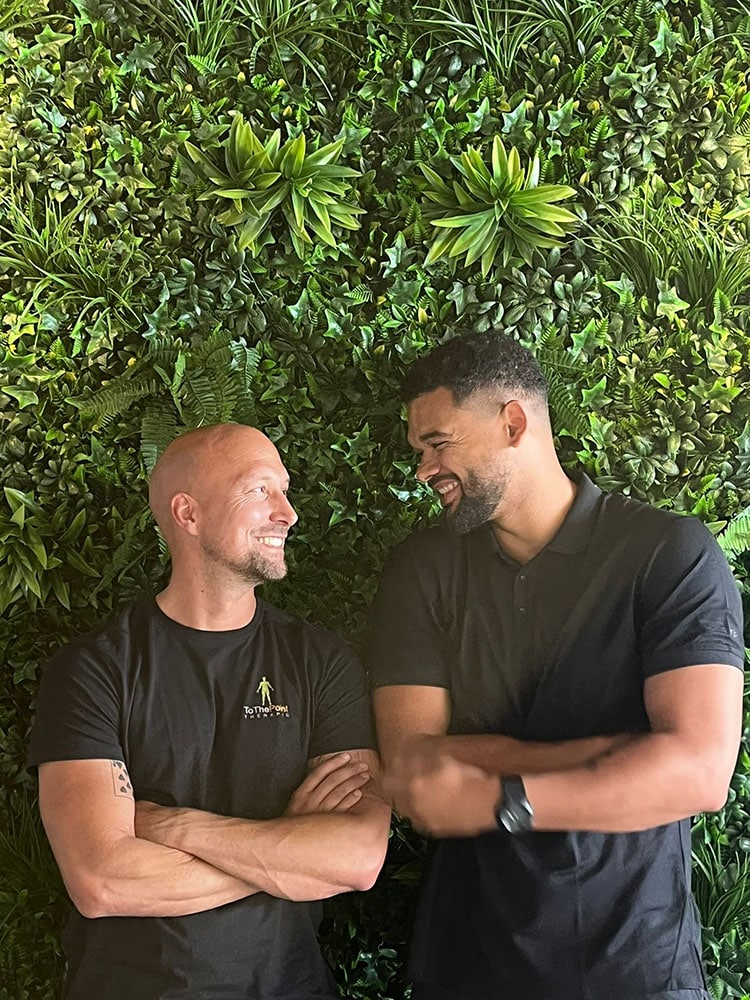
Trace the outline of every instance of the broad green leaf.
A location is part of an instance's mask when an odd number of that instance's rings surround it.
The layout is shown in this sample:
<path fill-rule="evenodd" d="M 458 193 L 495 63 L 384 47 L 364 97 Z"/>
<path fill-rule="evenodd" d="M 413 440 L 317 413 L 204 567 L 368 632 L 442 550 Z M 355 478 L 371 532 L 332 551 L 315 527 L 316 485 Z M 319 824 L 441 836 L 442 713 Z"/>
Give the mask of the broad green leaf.
<path fill-rule="evenodd" d="M 16 386 L 6 386 L 0 387 L 0 391 L 15 399 L 19 405 L 19 409 L 23 409 L 29 406 L 38 405 L 39 399 L 37 393 L 32 390 L 23 389 Z"/>
<path fill-rule="evenodd" d="M 305 159 L 305 150 L 306 146 L 304 134 L 302 132 L 297 138 L 288 142 L 284 147 L 279 160 L 279 168 L 284 177 L 289 179 L 296 178 L 300 172 Z"/>
<path fill-rule="evenodd" d="M 99 574 L 81 554 L 74 549 L 67 549 L 63 554 L 66 562 L 76 570 L 87 577 L 94 578 L 98 578 Z"/>
<path fill-rule="evenodd" d="M 205 192 L 210 196 L 235 200 L 240 200 L 250 198 L 254 192 L 248 189 L 234 188 L 227 188 L 217 187 L 211 192 Z M 198 200 L 205 200 L 205 195 L 201 195 Z"/>
<path fill-rule="evenodd" d="M 292 208 L 296 222 L 298 227 L 302 227 L 305 220 L 305 206 L 304 199 L 297 189 L 296 185 L 292 185 L 291 192 L 291 196 Z"/>
<path fill-rule="evenodd" d="M 338 140 L 322 147 L 308 156 L 306 160 L 306 167 L 319 167 L 331 164 L 336 160 L 341 153 L 345 142 L 344 137 Z M 353 170 L 352 175 L 358 173 Z"/>
<path fill-rule="evenodd" d="M 486 211 L 470 214 L 455 216 L 434 220 L 432 224 L 440 228 L 461 228 L 475 224 L 485 225 L 493 219 L 493 215 L 490 209 Z"/>

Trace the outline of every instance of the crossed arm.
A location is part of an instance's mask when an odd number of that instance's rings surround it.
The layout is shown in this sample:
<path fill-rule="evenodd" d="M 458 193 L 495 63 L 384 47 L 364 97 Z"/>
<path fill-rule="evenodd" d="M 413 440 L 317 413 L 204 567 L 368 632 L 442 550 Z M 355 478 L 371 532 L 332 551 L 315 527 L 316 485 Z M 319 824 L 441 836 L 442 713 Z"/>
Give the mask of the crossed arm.
<path fill-rule="evenodd" d="M 450 712 L 449 693 L 443 688 L 407 686 L 384 687 L 375 692 L 375 710 L 386 773 L 385 785 L 397 811 L 409 817 L 416 826 L 434 836 L 469 836 L 496 829 L 495 811 L 500 801 L 501 774 L 521 774 L 534 812 L 534 829 L 627 832 L 656 826 L 722 807 L 736 760 L 742 721 L 742 673 L 731 665 L 707 664 L 671 670 L 647 679 L 643 694 L 651 728 L 647 733 L 553 743 L 527 743 L 499 735 L 446 736 Z"/>
<path fill-rule="evenodd" d="M 373 751 L 355 750 L 310 761 L 310 772 L 294 794 L 282 818 L 258 821 L 219 816 L 198 810 L 162 807 L 147 803 L 136 803 L 125 783 L 114 779 L 124 771 L 122 763 L 98 759 L 48 762 L 39 766 L 40 807 L 45 828 L 72 901 L 84 916 L 179 916 L 213 908 L 261 892 L 292 900 L 320 899 L 350 889 L 368 889 L 378 875 L 386 850 L 390 811 L 377 792 L 378 761 Z"/>

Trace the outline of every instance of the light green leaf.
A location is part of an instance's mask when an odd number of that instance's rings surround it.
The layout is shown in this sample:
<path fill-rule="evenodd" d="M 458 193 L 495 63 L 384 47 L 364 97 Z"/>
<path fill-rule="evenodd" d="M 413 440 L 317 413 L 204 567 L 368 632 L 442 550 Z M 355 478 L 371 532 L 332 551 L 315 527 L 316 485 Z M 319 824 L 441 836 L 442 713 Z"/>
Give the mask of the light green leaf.
<path fill-rule="evenodd" d="M 18 402 L 19 409 L 23 409 L 29 406 L 38 405 L 39 401 L 37 393 L 31 390 L 23 389 L 16 386 L 3 386 L 0 391 L 13 398 Z"/>

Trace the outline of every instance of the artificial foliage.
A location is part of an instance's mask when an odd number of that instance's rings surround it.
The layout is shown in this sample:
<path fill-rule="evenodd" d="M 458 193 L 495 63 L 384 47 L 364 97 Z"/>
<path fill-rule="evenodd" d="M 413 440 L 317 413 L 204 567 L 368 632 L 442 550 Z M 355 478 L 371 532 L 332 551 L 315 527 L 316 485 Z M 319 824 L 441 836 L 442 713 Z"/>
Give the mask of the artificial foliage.
<path fill-rule="evenodd" d="M 35 812 L 35 784 L 23 765 L 40 672 L 55 647 L 166 580 L 167 558 L 146 506 L 146 478 L 160 452 L 179 430 L 228 419 L 258 425 L 277 443 L 291 472 L 299 523 L 289 546 L 289 578 L 266 589 L 280 606 L 357 638 L 386 552 L 436 511 L 416 481 L 397 396 L 401 376 L 413 359 L 441 339 L 462 331 L 504 329 L 532 348 L 548 377 L 559 452 L 567 468 L 582 464 L 600 486 L 702 518 L 723 544 L 746 594 L 750 539 L 750 254 L 750 7 L 742 0 L 532 0 L 522 5 L 454 0 L 7 0 L 0 7 L 0 651 L 0 807 L 9 821 L 0 832 L 0 1000 L 42 1000 L 59 995 L 64 894 Z M 396 824 L 385 869 L 374 891 L 329 902 L 322 940 L 346 997 L 406 1000 L 406 942 L 426 846 L 406 826 Z M 750 756 L 746 734 L 727 806 L 694 827 L 694 881 L 704 926 L 704 958 L 715 998 L 750 996 Z"/>

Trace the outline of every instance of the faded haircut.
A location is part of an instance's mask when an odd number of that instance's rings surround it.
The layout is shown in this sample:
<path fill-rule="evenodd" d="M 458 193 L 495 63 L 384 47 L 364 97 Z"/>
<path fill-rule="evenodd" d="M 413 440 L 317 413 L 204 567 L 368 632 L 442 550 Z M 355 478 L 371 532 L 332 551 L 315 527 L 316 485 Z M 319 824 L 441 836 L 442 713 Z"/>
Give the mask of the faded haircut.
<path fill-rule="evenodd" d="M 439 345 L 412 365 L 405 378 L 402 390 L 402 402 L 409 403 L 420 396 L 442 387 L 450 390 L 457 406 L 477 392 L 508 393 L 534 399 L 546 404 L 548 397 L 548 385 L 539 365 L 531 353 L 512 337 L 495 331 L 458 336 Z"/>

